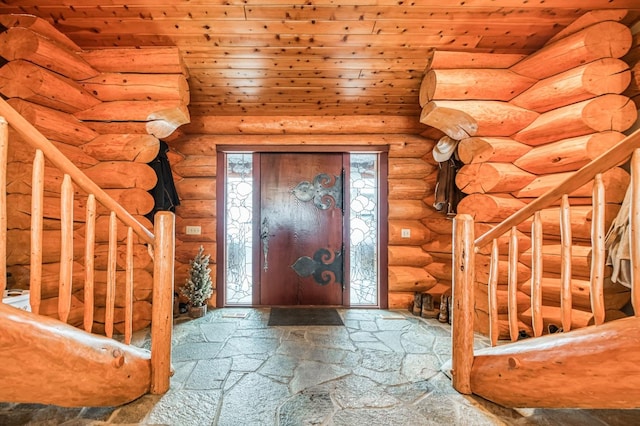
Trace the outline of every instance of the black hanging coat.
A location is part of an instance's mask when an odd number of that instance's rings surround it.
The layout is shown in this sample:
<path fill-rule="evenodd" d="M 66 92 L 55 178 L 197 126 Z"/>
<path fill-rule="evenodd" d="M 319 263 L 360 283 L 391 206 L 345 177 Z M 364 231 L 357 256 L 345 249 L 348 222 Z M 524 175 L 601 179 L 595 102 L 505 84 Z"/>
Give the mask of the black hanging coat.
<path fill-rule="evenodd" d="M 145 216 L 153 223 L 153 217 L 157 211 L 170 211 L 175 212 L 175 207 L 180 204 L 179 197 L 175 185 L 169 161 L 167 155 L 169 148 L 165 141 L 160 141 L 160 145 L 159 152 L 155 159 L 148 163 L 155 171 L 158 179 L 155 187 L 149 193 L 153 196 L 155 203 L 153 210 Z"/>

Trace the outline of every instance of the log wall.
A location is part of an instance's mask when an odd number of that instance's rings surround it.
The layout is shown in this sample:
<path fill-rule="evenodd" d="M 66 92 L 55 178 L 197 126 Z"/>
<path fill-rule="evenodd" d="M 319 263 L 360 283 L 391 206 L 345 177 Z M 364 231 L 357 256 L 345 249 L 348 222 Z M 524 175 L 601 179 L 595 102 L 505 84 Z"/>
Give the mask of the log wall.
<path fill-rule="evenodd" d="M 178 126 L 190 120 L 186 109 L 189 99 L 185 73 L 176 48 L 167 48 L 134 50 L 121 51 L 117 61 L 112 56 L 106 65 L 103 58 L 114 51 L 83 51 L 64 35 L 47 25 L 25 27 L 5 14 L 0 21 L 12 23 L 0 35 L 0 55 L 8 62 L 0 68 L 0 92 L 17 111 L 30 122 L 103 189 L 152 231 L 153 225 L 144 216 L 154 208 L 154 200 L 149 192 L 158 181 L 154 171 L 148 164 L 159 152 L 159 138 L 168 137 Z M 10 132 L 8 169 L 10 178 L 7 188 L 8 196 L 8 267 L 18 287 L 29 288 L 29 249 L 31 170 L 35 151 L 14 132 Z M 45 223 L 42 303 L 40 313 L 57 317 L 58 276 L 60 265 L 60 190 L 62 173 L 45 163 L 45 188 L 44 209 Z M 74 199 L 74 237 L 75 245 L 71 312 L 68 321 L 71 325 L 83 325 L 84 253 L 83 248 L 86 195 L 76 188 Z M 134 330 L 146 327 L 151 321 L 151 297 L 153 266 L 145 244 L 136 243 L 134 247 Z M 95 275 L 95 314 L 94 332 L 104 332 L 104 323 L 108 237 L 108 211 L 99 205 L 96 222 Z M 126 227 L 120 224 L 118 238 L 120 242 L 117 262 L 116 331 L 123 332 L 124 291 L 125 245 Z M 160 56 L 167 66 L 150 66 L 150 61 L 157 61 Z M 47 32 L 37 32 L 39 28 L 48 28 Z"/>
<path fill-rule="evenodd" d="M 595 15 L 587 24 L 571 26 L 556 36 L 537 52 L 509 63 L 503 55 L 482 55 L 482 61 L 472 53 L 456 52 L 435 52 L 423 79 L 421 90 L 422 122 L 438 129 L 451 138 L 458 140 L 457 155 L 464 165 L 456 176 L 456 186 L 467 195 L 458 205 L 458 212 L 472 215 L 476 222 L 476 237 L 561 181 L 622 139 L 637 120 L 638 108 L 630 99 L 638 96 L 637 75 L 639 44 L 637 33 L 633 38 L 629 28 L 617 21 L 599 21 Z M 576 327 L 587 325 L 591 320 L 590 306 L 584 303 L 584 279 L 588 279 L 590 254 L 591 188 L 586 187 L 570 195 L 570 205 L 577 206 L 572 214 L 574 298 L 574 314 Z M 559 241 L 559 214 L 557 208 L 542 212 L 545 242 L 543 247 L 545 271 L 543 297 L 545 324 L 560 325 L 558 314 L 560 302 L 557 284 L 560 268 L 556 261 Z M 519 227 L 518 307 L 521 329 L 528 333 L 531 325 L 530 302 L 530 239 L 531 225 L 529 221 Z M 436 262 L 430 268 L 445 270 L 451 261 L 451 223 L 443 220 L 436 222 L 426 219 L 425 223 L 432 229 L 433 240 L 423 246 Z M 488 334 L 488 247 L 483 247 L 476 258 L 476 330 Z M 623 166 L 604 173 L 607 207 L 606 227 L 610 225 L 618 210 L 629 183 L 629 174 Z M 605 295 L 612 318 L 618 316 L 630 296 L 628 290 L 609 282 Z M 506 268 L 501 268 L 506 272 L 498 277 L 498 312 L 501 317 L 501 338 L 507 338 Z M 500 256 L 508 255 L 508 243 L 504 238 L 499 241 Z M 450 273 L 437 276 L 439 283 L 450 286 Z M 448 61 L 447 56 L 455 56 L 455 61 Z"/>

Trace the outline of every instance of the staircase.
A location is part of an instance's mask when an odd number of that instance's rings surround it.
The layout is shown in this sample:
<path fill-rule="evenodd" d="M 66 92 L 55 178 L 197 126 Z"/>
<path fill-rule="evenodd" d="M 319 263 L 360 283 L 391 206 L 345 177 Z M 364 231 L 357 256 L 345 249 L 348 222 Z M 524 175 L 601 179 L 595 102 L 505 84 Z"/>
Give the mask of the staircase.
<path fill-rule="evenodd" d="M 640 129 L 600 156 L 481 236 L 475 238 L 472 216 L 461 214 L 454 219 L 453 236 L 453 340 L 452 373 L 453 385 L 460 393 L 477 395 L 506 407 L 565 408 L 638 408 L 640 399 L 640 292 L 635 284 L 640 282 Z M 605 222 L 606 196 L 601 174 L 630 159 L 630 219 L 632 280 L 631 300 L 635 316 L 605 321 L 606 304 L 605 299 Z M 593 215 L 587 272 L 589 279 L 573 279 L 572 271 L 576 252 L 586 250 L 574 246 L 571 234 L 571 210 L 568 194 L 590 183 L 593 187 Z M 490 246 L 491 264 L 487 285 L 488 289 L 489 333 L 492 347 L 474 351 L 475 254 Z M 527 287 L 531 302 L 527 312 L 519 316 L 517 269 L 519 259 L 517 227 L 531 218 L 531 249 L 527 255 L 531 270 L 530 282 Z M 543 244 L 541 211 L 559 202 L 560 206 L 558 220 L 561 230 L 561 240 L 557 247 L 549 248 Z M 498 277 L 504 264 L 509 276 L 507 293 L 509 341 L 499 341 Z M 550 252 L 560 257 L 555 278 L 543 277 Z M 559 307 L 553 312 L 543 311 L 542 298 L 553 297 L 553 292 L 559 299 Z M 498 238 L 508 240 L 508 262 L 500 262 Z M 586 296 L 592 312 L 586 316 L 577 316 L 574 302 L 583 304 Z M 531 318 L 525 326 L 531 333 L 531 338 L 521 339 L 522 317 Z M 549 317 L 561 328 L 559 333 L 545 334 L 551 324 Z"/>
<path fill-rule="evenodd" d="M 31 186 L 30 289 L 31 313 L 0 303 L 0 378 L 0 401 L 7 402 L 52 404 L 69 407 L 94 406 L 114 406 L 129 402 L 147 393 L 162 394 L 169 389 L 173 300 L 174 240 L 174 215 L 169 212 L 158 212 L 155 217 L 153 234 L 102 189 L 91 180 L 35 128 L 6 102 L 0 98 L 0 187 L 7 188 L 7 160 L 9 145 L 9 126 L 36 150 Z M 63 173 L 60 191 L 60 258 L 57 318 L 40 314 L 43 261 L 43 210 L 45 161 Z M 133 330 L 133 243 L 136 238 L 145 243 L 154 262 L 151 325 L 151 351 L 130 346 Z M 94 273 L 96 210 L 99 205 L 109 210 L 109 244 L 104 335 L 93 334 L 94 314 Z M 81 191 L 87 195 L 83 244 L 85 268 L 83 329 L 66 324 L 72 305 L 72 285 L 74 254 L 74 191 Z M 118 241 L 117 232 L 118 223 L 123 223 L 127 229 L 125 280 L 125 297 L 123 342 L 113 339 L 116 313 L 116 286 Z M 7 195 L 4 189 L 0 193 L 0 276 L 7 277 Z M 3 291 L 7 283 L 3 280 L 0 286 Z"/>

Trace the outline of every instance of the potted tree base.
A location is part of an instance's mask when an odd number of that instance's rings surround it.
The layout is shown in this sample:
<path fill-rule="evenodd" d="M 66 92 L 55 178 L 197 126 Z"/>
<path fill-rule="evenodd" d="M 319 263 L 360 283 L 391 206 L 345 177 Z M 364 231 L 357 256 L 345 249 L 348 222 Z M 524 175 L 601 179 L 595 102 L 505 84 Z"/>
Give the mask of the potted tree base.
<path fill-rule="evenodd" d="M 200 246 L 198 253 L 190 262 L 190 266 L 189 277 L 186 281 L 185 285 L 181 288 L 181 293 L 189 300 L 189 316 L 193 318 L 198 318 L 204 316 L 207 311 L 207 300 L 211 297 L 213 290 L 210 274 L 209 263 L 210 255 L 204 255 L 204 247 Z"/>

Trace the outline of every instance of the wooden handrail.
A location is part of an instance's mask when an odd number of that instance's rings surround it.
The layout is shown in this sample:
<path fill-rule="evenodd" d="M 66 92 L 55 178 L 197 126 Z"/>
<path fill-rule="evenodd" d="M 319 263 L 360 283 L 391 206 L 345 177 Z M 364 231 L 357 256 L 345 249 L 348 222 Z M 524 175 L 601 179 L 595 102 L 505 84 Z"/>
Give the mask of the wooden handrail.
<path fill-rule="evenodd" d="M 43 135 L 30 123 L 23 117 L 4 100 L 0 98 L 0 113 L 17 132 L 28 142 L 37 149 L 41 150 L 47 159 L 64 173 L 68 174 L 76 184 L 88 194 L 94 194 L 97 201 L 103 205 L 108 209 L 115 212 L 118 218 L 127 226 L 131 227 L 140 238 L 147 243 L 153 245 L 154 243 L 154 234 L 150 231 L 138 221 L 122 206 L 111 197 L 107 193 L 88 177 L 70 160 L 65 156 Z"/>
<path fill-rule="evenodd" d="M 610 149 L 578 170 L 558 185 L 510 216 L 502 222 L 476 239 L 475 244 L 476 249 L 484 246 L 505 233 L 512 227 L 518 225 L 530 217 L 537 211 L 548 207 L 558 200 L 565 194 L 571 193 L 591 181 L 596 174 L 612 168 L 628 159 L 636 148 L 640 148 L 640 129 L 632 133 Z"/>

